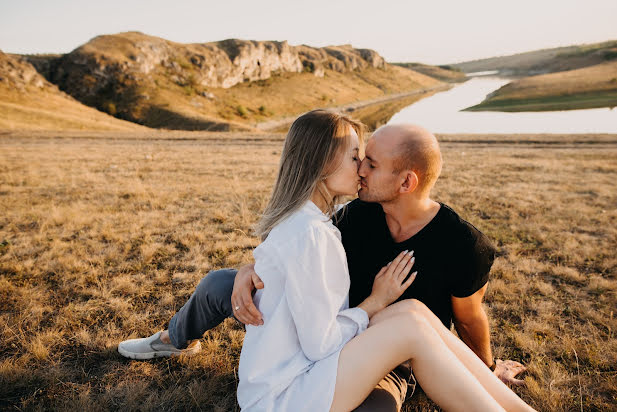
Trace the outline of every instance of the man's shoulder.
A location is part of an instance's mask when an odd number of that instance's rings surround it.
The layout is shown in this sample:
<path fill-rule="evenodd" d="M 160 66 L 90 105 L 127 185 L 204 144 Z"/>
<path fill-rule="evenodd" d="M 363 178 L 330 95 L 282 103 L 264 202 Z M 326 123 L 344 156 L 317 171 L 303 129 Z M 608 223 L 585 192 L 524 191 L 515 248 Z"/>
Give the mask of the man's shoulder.
<path fill-rule="evenodd" d="M 439 223 L 443 230 L 446 230 L 455 236 L 463 237 L 468 239 L 473 238 L 486 238 L 486 235 L 472 223 L 464 219 L 451 207 L 444 203 L 441 203 L 441 209 L 439 213 L 440 219 Z"/>
<path fill-rule="evenodd" d="M 441 205 L 439 225 L 442 231 L 446 232 L 449 234 L 448 238 L 456 242 L 465 242 L 471 245 L 482 245 L 485 247 L 493 248 L 492 244 L 488 237 L 479 229 L 473 224 L 460 216 L 453 208 L 446 204 L 440 203 Z"/>
<path fill-rule="evenodd" d="M 452 230 L 460 231 L 460 233 L 464 234 L 468 234 L 472 232 L 483 233 L 478 229 L 471 223 L 460 216 L 453 208 L 448 205 L 444 203 L 440 203 L 441 207 L 440 211 L 438 215 L 440 219 L 440 225 L 445 226 Z"/>

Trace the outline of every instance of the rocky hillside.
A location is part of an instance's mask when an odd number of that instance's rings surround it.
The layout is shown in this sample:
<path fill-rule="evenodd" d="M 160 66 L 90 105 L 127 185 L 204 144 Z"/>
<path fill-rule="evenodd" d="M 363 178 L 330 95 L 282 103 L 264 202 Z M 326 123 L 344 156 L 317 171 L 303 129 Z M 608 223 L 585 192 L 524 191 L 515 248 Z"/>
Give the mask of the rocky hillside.
<path fill-rule="evenodd" d="M 0 129 L 55 129 L 59 130 L 74 129 L 105 130 L 139 130 L 144 128 L 132 123 L 120 120 L 82 104 L 59 90 L 57 86 L 48 81 L 27 61 L 19 56 L 6 54 L 0 51 Z"/>
<path fill-rule="evenodd" d="M 122 119 L 153 127 L 177 129 L 224 130 L 250 129 L 260 121 L 296 114 L 311 108 L 335 105 L 382 96 L 386 94 L 432 87 L 441 82 L 416 72 L 388 65 L 378 53 L 367 49 L 355 49 L 348 45 L 331 47 L 290 46 L 287 42 L 230 40 L 196 44 L 181 44 L 136 32 L 98 36 L 70 53 L 62 56 L 24 56 L 42 73 L 62 90 L 84 103 Z"/>
<path fill-rule="evenodd" d="M 0 85 L 7 88 L 12 88 L 18 91 L 26 91 L 31 88 L 38 89 L 42 89 L 50 86 L 32 65 L 17 56 L 8 55 L 0 50 Z"/>

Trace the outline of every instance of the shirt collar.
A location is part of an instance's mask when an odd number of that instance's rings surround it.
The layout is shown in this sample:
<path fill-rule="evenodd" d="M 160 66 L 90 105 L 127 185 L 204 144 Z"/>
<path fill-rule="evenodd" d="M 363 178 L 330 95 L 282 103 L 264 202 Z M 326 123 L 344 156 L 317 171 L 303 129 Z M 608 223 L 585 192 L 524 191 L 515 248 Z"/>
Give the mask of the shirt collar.
<path fill-rule="evenodd" d="M 303 210 L 310 213 L 311 214 L 320 216 L 324 217 L 328 216 L 322 212 L 319 208 L 313 201 L 309 200 L 303 205 L 302 210 Z"/>

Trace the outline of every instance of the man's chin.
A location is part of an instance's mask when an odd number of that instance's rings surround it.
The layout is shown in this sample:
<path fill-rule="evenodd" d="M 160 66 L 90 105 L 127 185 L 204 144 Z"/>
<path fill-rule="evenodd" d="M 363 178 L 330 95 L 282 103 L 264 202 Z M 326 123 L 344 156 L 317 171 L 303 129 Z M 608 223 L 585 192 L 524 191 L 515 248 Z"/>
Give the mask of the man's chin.
<path fill-rule="evenodd" d="M 367 202 L 371 202 L 372 201 L 369 193 L 367 189 L 363 187 L 358 191 L 358 198 L 363 201 Z"/>

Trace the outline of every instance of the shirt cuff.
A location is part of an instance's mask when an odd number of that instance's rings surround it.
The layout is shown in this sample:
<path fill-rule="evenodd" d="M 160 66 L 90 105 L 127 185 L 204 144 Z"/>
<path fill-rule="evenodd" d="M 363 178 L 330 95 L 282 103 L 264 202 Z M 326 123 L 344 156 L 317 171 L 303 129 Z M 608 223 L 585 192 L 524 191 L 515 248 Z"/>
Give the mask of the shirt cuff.
<path fill-rule="evenodd" d="M 339 316 L 343 316 L 348 318 L 358 325 L 357 335 L 367 329 L 369 323 L 369 319 L 368 315 L 366 311 L 357 307 L 349 308 L 339 312 Z"/>

